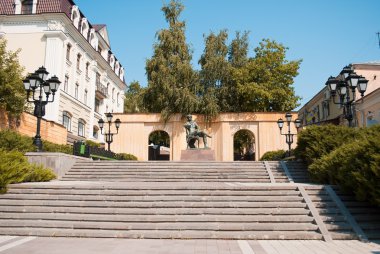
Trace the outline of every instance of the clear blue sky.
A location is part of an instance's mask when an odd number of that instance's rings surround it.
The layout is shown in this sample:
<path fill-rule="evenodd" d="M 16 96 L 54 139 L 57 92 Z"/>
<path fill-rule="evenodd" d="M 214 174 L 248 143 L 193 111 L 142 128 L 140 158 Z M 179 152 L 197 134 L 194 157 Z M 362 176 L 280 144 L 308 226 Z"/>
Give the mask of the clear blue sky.
<path fill-rule="evenodd" d="M 211 31 L 216 32 L 222 29 L 228 29 L 230 40 L 234 37 L 236 31 L 250 31 L 250 55 L 253 56 L 253 50 L 263 38 L 269 38 L 281 43 L 289 48 L 287 55 L 288 60 L 303 60 L 294 84 L 296 93 L 303 98 L 301 104 L 307 103 L 323 86 L 329 75 L 337 75 L 346 64 L 353 63 L 380 60 L 380 50 L 376 33 L 380 31 L 380 0 L 239 0 L 182 0 L 185 7 L 181 17 L 186 23 L 186 30 L 187 42 L 193 51 L 193 66 L 199 70 L 198 61 L 204 49 L 204 41 L 203 36 Z M 152 56 L 153 45 L 156 40 L 155 33 L 161 29 L 167 27 L 161 8 L 168 0 L 74 0 L 84 14 L 92 24 L 106 24 L 109 32 L 112 50 L 126 70 L 126 80 L 128 84 L 132 81 L 139 81 L 142 86 L 146 86 L 147 82 L 145 74 L 145 61 Z"/>

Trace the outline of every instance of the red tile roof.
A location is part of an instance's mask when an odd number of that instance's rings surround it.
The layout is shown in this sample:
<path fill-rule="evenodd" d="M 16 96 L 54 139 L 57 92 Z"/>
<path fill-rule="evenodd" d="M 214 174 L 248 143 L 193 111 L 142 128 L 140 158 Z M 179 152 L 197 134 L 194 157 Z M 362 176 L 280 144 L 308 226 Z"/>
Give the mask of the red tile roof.
<path fill-rule="evenodd" d="M 10 15 L 15 13 L 14 4 L 14 0 L 1 0 L 0 9 L 0 14 Z"/>
<path fill-rule="evenodd" d="M 37 4 L 37 8 L 36 12 L 39 14 L 40 13 L 65 13 L 70 19 L 71 15 L 71 9 L 74 4 L 75 6 L 75 3 L 71 0 L 38 0 Z M 1 0 L 0 9 L 0 14 L 5 15 L 10 15 L 15 14 L 14 1 L 15 0 Z"/>
<path fill-rule="evenodd" d="M 96 30 L 94 31 L 98 31 L 107 26 L 104 24 L 94 24 L 96 25 L 92 25 L 92 27 Z"/>

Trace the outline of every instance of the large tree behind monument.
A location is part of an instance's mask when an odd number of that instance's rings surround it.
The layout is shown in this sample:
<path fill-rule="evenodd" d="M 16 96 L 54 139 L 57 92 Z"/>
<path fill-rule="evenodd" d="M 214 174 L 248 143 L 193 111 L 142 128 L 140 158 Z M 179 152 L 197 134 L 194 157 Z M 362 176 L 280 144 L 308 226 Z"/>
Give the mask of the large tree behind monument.
<path fill-rule="evenodd" d="M 295 61 L 287 61 L 286 56 L 287 48 L 281 44 L 271 40 L 263 39 L 255 50 L 255 56 L 249 59 L 247 63 L 240 68 L 234 68 L 232 76 L 232 87 L 236 87 L 236 97 L 233 104 L 237 107 L 232 107 L 232 112 L 253 112 L 282 111 L 289 111 L 297 107 L 300 97 L 295 95 L 294 86 L 293 88 L 294 79 L 297 75 L 301 60 Z"/>
<path fill-rule="evenodd" d="M 184 8 L 181 2 L 176 0 L 171 0 L 169 4 L 163 6 L 162 10 L 169 25 L 168 29 L 163 29 L 157 32 L 157 41 L 154 46 L 154 52 L 152 58 L 147 60 L 146 65 L 146 70 L 148 81 L 148 86 L 144 96 L 144 104 L 149 112 L 161 113 L 164 120 L 168 120 L 172 114 L 177 113 L 187 114 L 196 112 L 198 102 L 196 94 L 196 89 L 198 80 L 197 74 L 193 69 L 190 62 L 192 58 L 190 52 L 189 47 L 186 42 L 185 31 L 185 22 L 179 20 L 180 15 Z"/>
<path fill-rule="evenodd" d="M 286 56 L 287 48 L 281 44 L 267 39 L 261 41 L 259 46 L 255 48 L 253 57 L 247 57 L 250 50 L 248 32 L 241 33 L 237 31 L 235 37 L 228 46 L 228 34 L 225 30 L 205 36 L 205 47 L 202 55 L 199 60 L 201 71 L 195 71 L 191 64 L 191 53 L 185 37 L 185 22 L 180 20 L 180 15 L 184 8 L 180 0 L 171 0 L 169 4 L 164 5 L 162 9 L 169 27 L 156 32 L 157 40 L 153 47 L 153 56 L 146 63 L 146 69 L 148 84 L 141 97 L 146 111 L 154 113 L 161 113 L 164 120 L 168 120 L 172 114 L 179 113 L 185 115 L 193 113 L 204 114 L 207 122 L 222 112 L 253 112 L 286 111 L 292 110 L 298 105 L 299 97 L 295 95 L 293 84 L 299 68 L 301 61 L 289 61 Z"/>
<path fill-rule="evenodd" d="M 199 74 L 201 87 L 198 95 L 200 99 L 200 113 L 205 115 L 207 121 L 219 114 L 221 107 L 218 99 L 221 87 L 225 86 L 230 76 L 230 66 L 227 60 L 228 48 L 227 44 L 228 34 L 226 30 L 223 30 L 216 34 L 212 32 L 207 36 L 205 36 L 205 49 L 199 61 L 201 68 Z"/>

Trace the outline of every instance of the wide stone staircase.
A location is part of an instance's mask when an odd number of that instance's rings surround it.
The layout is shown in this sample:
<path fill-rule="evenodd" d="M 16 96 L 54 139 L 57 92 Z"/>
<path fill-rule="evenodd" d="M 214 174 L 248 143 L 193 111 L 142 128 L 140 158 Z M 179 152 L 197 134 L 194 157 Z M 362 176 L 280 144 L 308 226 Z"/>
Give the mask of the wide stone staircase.
<path fill-rule="evenodd" d="M 270 183 L 270 177 L 263 162 L 254 163 L 244 162 L 167 162 L 160 161 L 152 162 L 126 162 L 120 161 L 118 162 L 77 162 L 65 175 L 61 180 L 68 181 L 103 181 L 132 182 L 136 181 L 143 182 L 243 182 Z"/>
<path fill-rule="evenodd" d="M 165 238 L 170 239 L 321 239 L 328 241 L 334 239 L 365 239 L 379 236 L 376 226 L 361 224 L 353 217 L 344 203 L 347 199 L 340 200 L 332 187 L 297 183 L 291 174 L 295 172 L 300 176 L 300 166 L 275 162 L 145 162 L 94 162 L 79 162 L 73 166 L 61 180 L 47 183 L 12 184 L 7 193 L 0 196 L 0 235 L 62 236 L 71 237 Z M 363 205 L 355 205 L 363 209 L 370 209 Z M 373 230 L 367 237 L 368 229 Z M 306 179 L 305 172 L 301 179 Z"/>

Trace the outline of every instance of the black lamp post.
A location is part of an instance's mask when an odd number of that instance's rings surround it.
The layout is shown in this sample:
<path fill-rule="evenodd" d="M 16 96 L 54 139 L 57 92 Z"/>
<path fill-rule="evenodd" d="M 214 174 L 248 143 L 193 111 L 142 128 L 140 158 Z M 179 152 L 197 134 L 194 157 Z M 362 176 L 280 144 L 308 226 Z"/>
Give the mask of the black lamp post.
<path fill-rule="evenodd" d="M 42 142 L 40 132 L 41 119 L 45 114 L 45 106 L 50 102 L 54 102 L 55 93 L 58 89 L 60 83 L 59 79 L 55 76 L 51 77 L 50 79 L 46 80 L 49 73 L 43 66 L 31 74 L 23 81 L 25 89 L 27 93 L 27 102 L 33 102 L 35 107 L 34 110 L 34 114 L 37 118 L 37 128 L 36 135 L 34 138 L 33 144 L 37 147 L 37 152 L 42 152 Z"/>
<path fill-rule="evenodd" d="M 347 119 L 350 127 L 353 127 L 354 110 L 354 106 L 356 99 L 356 88 L 363 98 L 365 92 L 367 88 L 368 81 L 363 77 L 356 74 L 353 70 L 351 65 L 350 65 L 343 68 L 343 69 L 337 77 L 330 76 L 327 81 L 326 84 L 333 98 L 333 103 L 343 106 L 343 112 L 345 119 Z M 337 93 L 339 97 L 339 101 L 335 100 Z"/>
<path fill-rule="evenodd" d="M 110 151 L 110 145 L 113 141 L 113 135 L 119 134 L 118 133 L 118 131 L 121 123 L 120 119 L 116 119 L 114 123 L 116 127 L 117 132 L 115 133 L 111 133 L 111 129 L 112 121 L 113 116 L 112 113 L 105 113 L 108 124 L 108 132 L 104 133 L 102 131 L 104 124 L 105 123 L 103 119 L 100 119 L 98 122 L 101 131 L 102 132 L 100 133 L 105 135 L 105 140 L 108 145 L 108 151 Z"/>
<path fill-rule="evenodd" d="M 292 117 L 291 112 L 290 114 L 289 112 L 285 114 L 286 121 L 288 126 L 288 132 L 283 134 L 282 131 L 283 126 L 284 124 L 284 120 L 280 118 L 281 119 L 278 119 L 277 123 L 280 130 L 280 134 L 286 136 L 286 142 L 288 145 L 288 155 L 290 158 L 291 145 L 293 142 L 293 136 L 297 134 L 291 133 L 290 129 L 290 125 Z M 297 129 L 297 133 L 301 125 L 301 121 L 300 119 L 296 119 L 294 122 L 295 125 Z"/>

